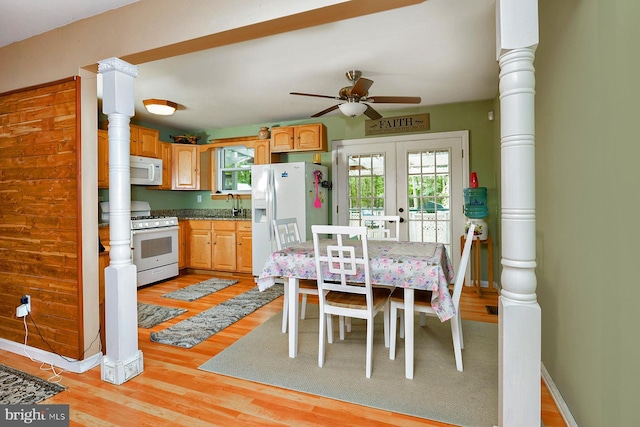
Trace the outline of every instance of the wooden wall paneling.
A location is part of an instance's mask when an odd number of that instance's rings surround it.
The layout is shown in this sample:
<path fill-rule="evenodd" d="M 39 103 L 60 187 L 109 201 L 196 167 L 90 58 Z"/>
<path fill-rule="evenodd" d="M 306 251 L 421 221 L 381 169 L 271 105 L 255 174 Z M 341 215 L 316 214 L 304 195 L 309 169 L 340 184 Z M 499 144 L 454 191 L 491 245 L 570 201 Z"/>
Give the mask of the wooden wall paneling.
<path fill-rule="evenodd" d="M 66 79 L 0 95 L 0 338 L 22 343 L 25 336 L 23 319 L 15 317 L 15 310 L 24 294 L 32 295 L 32 311 L 28 319 L 29 331 L 28 345 L 76 359 L 83 359 L 82 304 L 80 210 L 81 189 L 80 134 L 80 77 Z M 34 320 L 38 328 L 33 327 Z"/>

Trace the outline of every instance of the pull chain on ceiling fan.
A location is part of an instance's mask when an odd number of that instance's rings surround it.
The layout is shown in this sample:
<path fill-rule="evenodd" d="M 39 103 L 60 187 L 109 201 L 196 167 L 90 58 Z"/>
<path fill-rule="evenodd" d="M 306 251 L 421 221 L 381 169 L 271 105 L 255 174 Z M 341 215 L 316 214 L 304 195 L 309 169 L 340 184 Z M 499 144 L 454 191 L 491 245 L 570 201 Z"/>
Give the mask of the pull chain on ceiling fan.
<path fill-rule="evenodd" d="M 292 95 L 296 95 L 316 97 L 340 100 L 345 102 L 330 107 L 311 116 L 312 117 L 319 117 L 339 108 L 346 116 L 354 118 L 364 113 L 372 120 L 376 120 L 382 117 L 375 109 L 371 107 L 368 103 L 390 103 L 413 104 L 418 104 L 422 101 L 420 97 L 404 96 L 368 96 L 368 89 L 374 84 L 372 80 L 361 77 L 362 73 L 358 70 L 346 71 L 346 77 L 352 82 L 352 86 L 347 86 L 340 89 L 338 96 L 333 96 L 294 92 L 289 93 Z"/>

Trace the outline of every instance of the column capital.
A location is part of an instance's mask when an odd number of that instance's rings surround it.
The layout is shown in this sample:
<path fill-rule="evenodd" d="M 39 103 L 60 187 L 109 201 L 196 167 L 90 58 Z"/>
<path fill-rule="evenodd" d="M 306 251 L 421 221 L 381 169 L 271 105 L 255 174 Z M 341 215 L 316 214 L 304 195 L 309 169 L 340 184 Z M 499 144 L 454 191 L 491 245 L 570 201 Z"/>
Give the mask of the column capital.
<path fill-rule="evenodd" d="M 104 74 L 110 71 L 118 71 L 122 73 L 126 74 L 134 78 L 138 78 L 138 67 L 128 63 L 116 57 L 112 57 L 98 62 L 98 69 L 99 73 Z"/>
<path fill-rule="evenodd" d="M 497 0 L 496 9 L 496 58 L 498 59 L 509 50 L 528 47 L 535 49 L 539 43 L 538 20 L 538 0 Z"/>
<path fill-rule="evenodd" d="M 134 80 L 138 75 L 138 67 L 116 58 L 110 58 L 98 62 L 99 66 L 98 70 L 102 78 L 103 103 L 102 108 L 105 115 L 117 113 L 130 117 L 134 116 L 135 112 L 133 99 L 134 87 Z"/>

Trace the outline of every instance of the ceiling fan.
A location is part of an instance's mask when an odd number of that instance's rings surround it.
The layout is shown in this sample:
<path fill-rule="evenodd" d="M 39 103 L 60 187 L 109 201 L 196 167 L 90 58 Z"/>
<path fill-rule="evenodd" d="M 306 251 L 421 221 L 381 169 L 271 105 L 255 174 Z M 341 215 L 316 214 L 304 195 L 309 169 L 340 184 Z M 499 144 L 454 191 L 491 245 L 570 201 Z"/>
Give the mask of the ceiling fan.
<path fill-rule="evenodd" d="M 364 113 L 372 120 L 376 120 L 382 117 L 376 110 L 366 103 L 389 103 L 412 104 L 418 104 L 422 101 L 420 97 L 400 96 L 368 96 L 368 91 L 374 82 L 371 80 L 361 77 L 362 73 L 358 70 L 352 70 L 345 73 L 348 80 L 351 81 L 352 85 L 344 87 L 339 91 L 339 96 L 333 96 L 294 92 L 289 93 L 292 95 L 308 96 L 333 99 L 344 101 L 343 103 L 337 104 L 313 115 L 310 117 L 318 117 L 339 108 L 346 116 L 353 118 Z"/>

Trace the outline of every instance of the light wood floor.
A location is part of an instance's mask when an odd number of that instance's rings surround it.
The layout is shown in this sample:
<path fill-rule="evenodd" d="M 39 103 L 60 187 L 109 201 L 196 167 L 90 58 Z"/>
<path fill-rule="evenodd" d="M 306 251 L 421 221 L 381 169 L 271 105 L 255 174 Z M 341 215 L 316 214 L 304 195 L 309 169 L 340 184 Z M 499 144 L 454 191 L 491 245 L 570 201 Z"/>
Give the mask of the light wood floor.
<path fill-rule="evenodd" d="M 209 275 L 188 273 L 171 280 L 138 290 L 139 302 L 187 308 L 189 312 L 151 329 L 139 329 L 139 346 L 144 358 L 144 373 L 117 387 L 100 379 L 100 366 L 82 374 L 63 372 L 62 383 L 68 389 L 43 403 L 70 405 L 71 426 L 256 426 L 277 425 L 300 426 L 449 426 L 447 424 L 369 408 L 308 394 L 296 392 L 200 371 L 196 368 L 230 345 L 282 309 L 281 297 L 191 349 L 185 349 L 151 342 L 148 337 L 151 331 L 162 329 L 254 287 L 253 278 L 241 277 L 238 284 L 192 302 L 162 299 L 161 294 L 207 279 Z M 464 318 L 497 323 L 497 316 L 488 314 L 485 305 L 497 305 L 497 294 L 487 292 L 480 298 L 471 290 L 464 289 L 461 305 Z M 23 356 L 0 350 L 0 363 L 49 379 L 51 372 L 40 370 L 40 365 Z M 546 427 L 560 427 L 565 425 L 546 387 L 542 382 L 542 419 Z"/>

